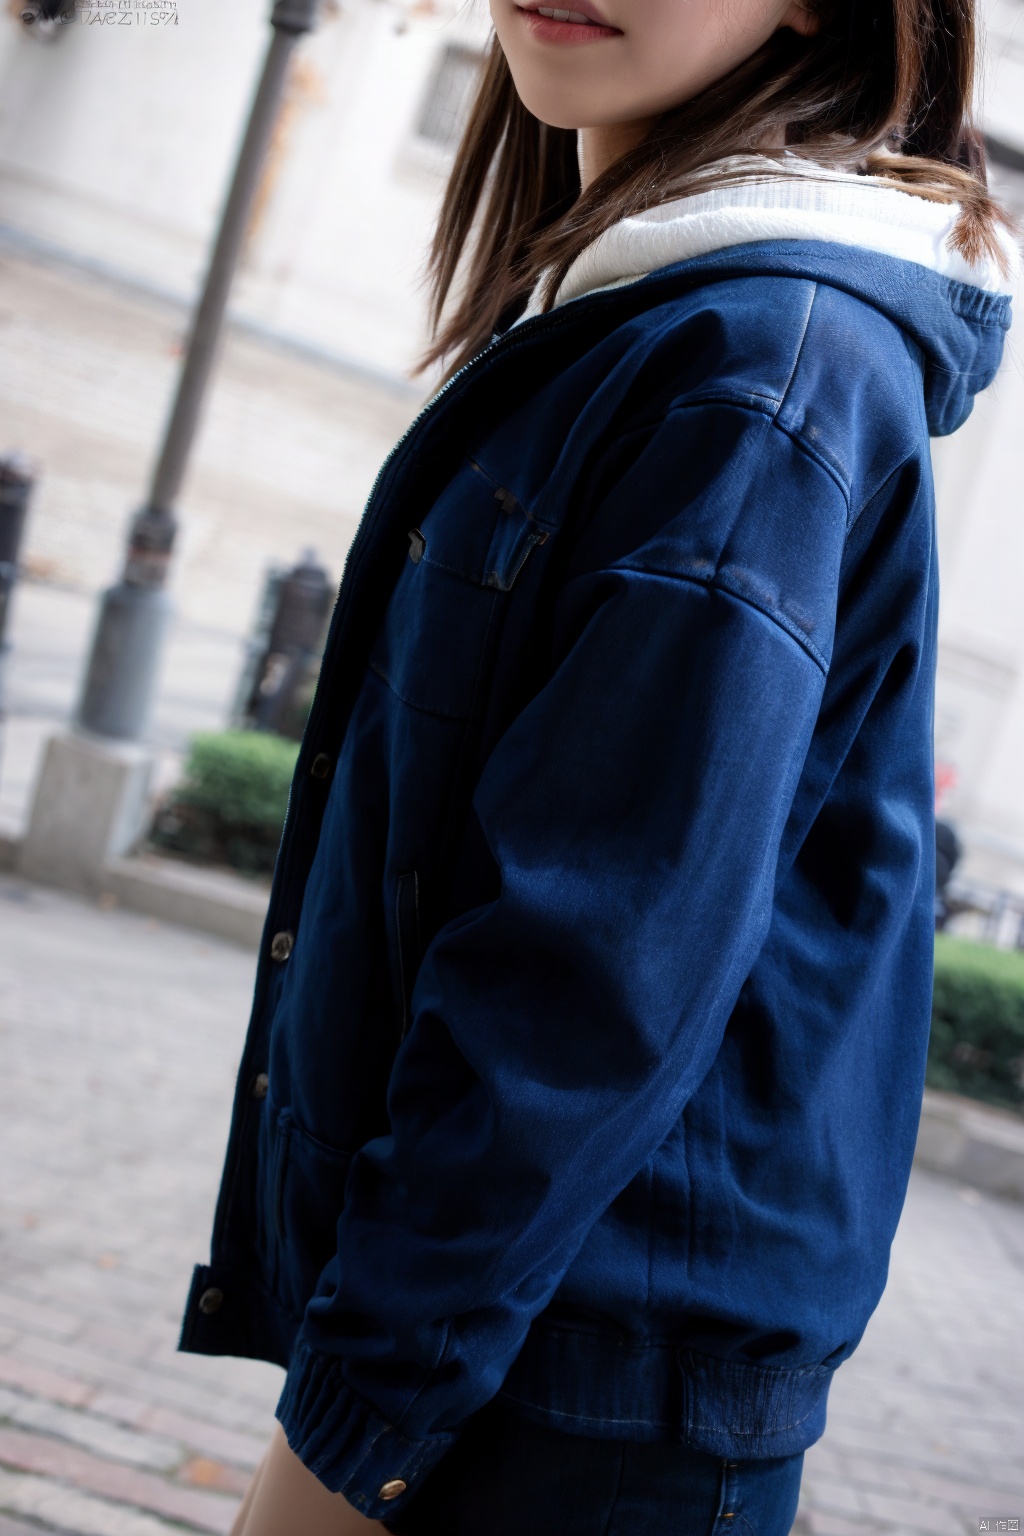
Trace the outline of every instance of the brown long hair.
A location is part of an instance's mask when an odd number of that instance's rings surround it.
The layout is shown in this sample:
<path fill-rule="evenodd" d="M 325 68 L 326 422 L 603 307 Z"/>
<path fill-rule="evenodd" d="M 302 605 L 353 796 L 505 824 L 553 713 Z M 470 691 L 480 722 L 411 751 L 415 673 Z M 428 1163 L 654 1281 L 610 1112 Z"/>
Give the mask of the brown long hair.
<path fill-rule="evenodd" d="M 434 339 L 423 366 L 446 360 L 452 372 L 489 340 L 503 315 L 543 280 L 546 307 L 572 263 L 600 234 L 623 218 L 707 186 L 752 179 L 749 169 L 714 166 L 727 157 L 759 153 L 764 142 L 779 144 L 815 162 L 877 175 L 925 198 L 961 206 L 953 242 L 969 262 L 989 253 L 1001 263 L 995 226 L 1009 221 L 987 192 L 983 142 L 971 119 L 975 64 L 974 0 L 824 0 L 817 35 L 803 38 L 788 28 L 777 31 L 753 56 L 694 98 L 662 114 L 644 138 L 581 193 L 575 131 L 544 126 L 522 105 L 498 40 L 493 38 L 476 97 L 443 199 L 429 260 Z"/>

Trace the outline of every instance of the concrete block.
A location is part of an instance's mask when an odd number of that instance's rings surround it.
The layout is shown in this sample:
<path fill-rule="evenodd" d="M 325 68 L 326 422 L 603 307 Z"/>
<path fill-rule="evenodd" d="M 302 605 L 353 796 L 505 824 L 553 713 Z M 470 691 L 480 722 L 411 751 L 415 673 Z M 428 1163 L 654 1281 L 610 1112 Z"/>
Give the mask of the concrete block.
<path fill-rule="evenodd" d="M 102 889 L 116 897 L 122 905 L 168 922 L 224 938 L 248 948 L 256 948 L 260 942 L 269 898 L 268 888 L 225 871 L 209 870 L 153 855 L 112 860 L 103 872 Z"/>
<path fill-rule="evenodd" d="M 1011 1112 L 1002 1111 L 953 1094 L 926 1089 L 915 1156 L 916 1164 L 988 1192 L 1024 1201 L 1024 1120 Z"/>
<path fill-rule="evenodd" d="M 149 792 L 155 760 L 152 753 L 136 744 L 111 742 L 69 731 L 48 741 L 36 789 L 27 831 L 18 858 L 18 871 L 26 878 L 86 893 L 94 893 L 102 887 L 104 866 L 126 852 L 142 834 L 149 814 Z"/>

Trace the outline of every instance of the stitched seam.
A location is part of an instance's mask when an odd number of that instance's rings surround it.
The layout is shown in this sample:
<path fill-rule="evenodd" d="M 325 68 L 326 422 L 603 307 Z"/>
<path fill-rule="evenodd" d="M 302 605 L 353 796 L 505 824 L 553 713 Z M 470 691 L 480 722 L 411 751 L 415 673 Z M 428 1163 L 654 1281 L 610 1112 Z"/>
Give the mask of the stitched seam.
<path fill-rule="evenodd" d="M 653 1428 L 668 1429 L 675 1427 L 673 1421 L 669 1420 L 639 1418 L 634 1415 L 623 1417 L 611 1417 L 604 1415 L 593 1415 L 552 1408 L 550 1404 L 537 1403 L 527 1398 L 502 1390 L 496 1395 L 506 1400 L 545 1414 L 550 1414 L 572 1422 L 611 1425 L 640 1425 Z"/>
<path fill-rule="evenodd" d="M 409 708 L 429 717 L 442 719 L 464 724 L 477 718 L 475 714 L 453 713 L 427 707 L 413 701 L 400 692 L 378 663 L 372 660 L 369 664 L 371 671 L 379 678 L 398 700 Z M 474 692 L 477 685 L 474 680 Z"/>
<path fill-rule="evenodd" d="M 847 506 L 848 522 L 849 516 L 850 488 L 847 476 L 819 449 L 810 444 L 796 428 L 784 424 L 779 419 L 793 390 L 809 333 L 810 322 L 819 292 L 819 283 L 814 281 L 804 321 L 804 325 L 791 372 L 774 424 L 798 446 L 833 479 L 842 491 Z"/>
<path fill-rule="evenodd" d="M 804 319 L 803 329 L 796 352 L 788 381 L 779 405 L 780 411 L 784 408 L 798 371 L 804 347 L 808 336 L 810 319 L 817 297 L 818 283 L 813 280 Z"/>
<path fill-rule="evenodd" d="M 424 552 L 419 563 L 445 572 L 465 581 L 469 585 L 476 588 L 487 587 L 486 580 L 460 567 L 450 564 L 431 556 L 428 552 Z"/>
<path fill-rule="evenodd" d="M 448 1319 L 445 1323 L 442 1337 L 432 1366 L 423 1368 L 423 1379 L 398 1418 L 395 1428 L 401 1433 L 409 1414 L 428 1386 L 431 1385 L 444 1362 L 452 1341 L 454 1319 Z"/>
<path fill-rule="evenodd" d="M 718 1536 L 722 1529 L 721 1523 L 730 1490 L 729 1470 L 724 1459 L 720 1471 L 719 1496 L 715 1519 L 712 1529 L 712 1536 Z"/>
<path fill-rule="evenodd" d="M 604 1536 L 609 1536 L 616 1509 L 620 1499 L 625 1475 L 625 1465 L 628 1447 L 624 1442 L 620 1447 L 620 1466 L 615 1490 L 609 1508 L 608 1516 L 604 1530 Z"/>
<path fill-rule="evenodd" d="M 837 485 L 849 510 L 851 492 L 849 484 L 835 463 L 823 455 L 822 450 L 807 439 L 800 430 L 779 421 L 778 415 L 786 400 L 770 395 L 760 396 L 731 394 L 725 391 L 704 393 L 671 403 L 670 413 L 714 403 L 728 405 L 736 409 L 767 416 L 773 425 L 791 441 Z M 648 426 L 633 429 L 651 434 L 652 428 Z M 622 434 L 622 441 L 628 440 L 632 433 Z"/>
<path fill-rule="evenodd" d="M 400 875 L 396 885 L 395 908 L 395 925 L 398 966 L 399 1002 L 401 1021 L 400 1038 L 404 1039 L 409 1027 L 409 1006 L 403 936 L 403 881 L 409 877 Z"/>
<path fill-rule="evenodd" d="M 789 1423 L 771 1428 L 744 1431 L 727 1426 L 718 1426 L 697 1421 L 691 1426 L 697 1430 L 705 1429 L 739 1438 L 766 1440 L 786 1433 L 799 1427 L 811 1417 L 820 1404 L 814 1403 L 802 1417 Z"/>
<path fill-rule="evenodd" d="M 779 630 L 801 648 L 827 677 L 828 671 L 828 662 L 814 644 L 794 625 L 784 617 L 728 585 L 717 576 L 711 581 L 687 574 L 650 569 L 635 565 L 624 565 L 607 571 L 606 574 L 629 573 L 676 583 L 693 585 L 708 591 L 720 592 L 765 617 Z"/>
<path fill-rule="evenodd" d="M 781 408 L 784 399 L 776 394 L 752 388 L 745 390 L 723 388 L 713 389 L 708 388 L 672 401 L 668 412 L 709 404 L 724 404 L 740 409 L 772 416 Z M 642 427 L 632 430 L 651 430 Z M 655 430 L 659 423 L 654 422 Z"/>
<path fill-rule="evenodd" d="M 851 485 L 838 466 L 827 457 L 819 447 L 810 443 L 799 430 L 780 421 L 777 416 L 773 420 L 773 426 L 788 438 L 833 481 L 841 493 L 849 516 L 851 501 Z"/>

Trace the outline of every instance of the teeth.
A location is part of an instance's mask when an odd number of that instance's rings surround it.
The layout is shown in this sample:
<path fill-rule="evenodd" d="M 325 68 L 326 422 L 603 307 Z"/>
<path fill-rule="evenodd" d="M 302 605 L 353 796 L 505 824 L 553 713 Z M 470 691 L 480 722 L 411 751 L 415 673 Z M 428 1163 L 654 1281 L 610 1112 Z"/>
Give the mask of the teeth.
<path fill-rule="evenodd" d="M 568 22 L 578 24 L 594 24 L 589 16 L 565 9 L 551 9 L 543 7 L 537 7 L 537 14 L 561 22 Z"/>

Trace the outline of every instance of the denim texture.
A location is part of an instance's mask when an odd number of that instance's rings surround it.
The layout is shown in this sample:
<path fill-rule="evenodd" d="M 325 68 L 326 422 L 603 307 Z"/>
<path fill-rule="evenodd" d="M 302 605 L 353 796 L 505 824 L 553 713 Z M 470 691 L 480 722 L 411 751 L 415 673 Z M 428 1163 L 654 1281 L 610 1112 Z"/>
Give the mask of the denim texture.
<path fill-rule="evenodd" d="M 929 433 L 954 429 L 998 366 L 1009 303 L 904 262 L 819 243 L 770 242 L 706 256 L 519 325 L 484 351 L 424 412 L 383 468 L 350 554 L 296 775 L 273 890 L 209 1263 L 196 1268 L 182 1347 L 275 1359 L 289 1371 L 278 1413 L 294 1449 L 321 1479 L 371 1516 L 401 1514 L 378 1490 L 401 1478 L 409 1502 L 469 1419 L 496 1396 L 540 1425 L 598 1440 L 672 1444 L 723 1459 L 774 1460 L 799 1454 L 822 1433 L 830 1374 L 854 1349 L 881 1292 L 914 1150 L 929 1027 L 933 915 L 932 724 L 937 592 Z"/>
<path fill-rule="evenodd" d="M 671 1442 L 604 1442 L 537 1426 L 491 1406 L 472 1418 L 455 1448 L 447 1454 L 397 1521 L 384 1521 L 395 1536 L 575 1536 L 788 1536 L 797 1510 L 803 1455 L 771 1460 L 726 1460 Z"/>

